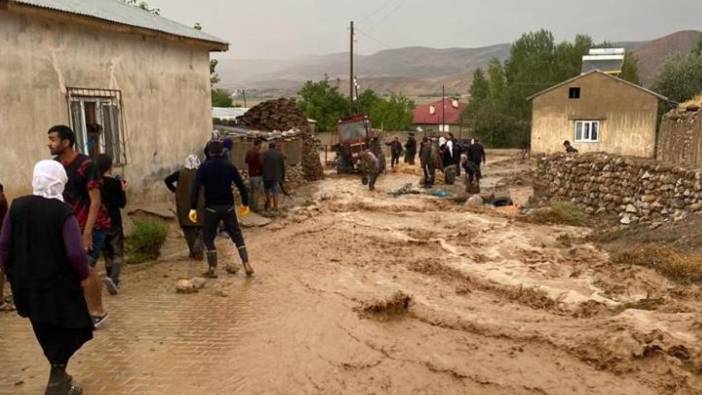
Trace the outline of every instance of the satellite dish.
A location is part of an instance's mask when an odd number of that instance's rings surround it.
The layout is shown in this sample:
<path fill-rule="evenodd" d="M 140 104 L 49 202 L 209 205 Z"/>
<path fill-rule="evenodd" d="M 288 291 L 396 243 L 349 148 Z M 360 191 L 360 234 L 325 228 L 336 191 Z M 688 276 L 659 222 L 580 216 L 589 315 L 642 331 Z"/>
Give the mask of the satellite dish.
<path fill-rule="evenodd" d="M 436 109 L 434 105 L 430 105 L 429 110 L 430 115 L 434 115 L 436 113 Z"/>
<path fill-rule="evenodd" d="M 454 108 L 458 108 L 459 106 L 459 101 L 457 99 L 453 99 L 452 101 L 452 105 Z"/>

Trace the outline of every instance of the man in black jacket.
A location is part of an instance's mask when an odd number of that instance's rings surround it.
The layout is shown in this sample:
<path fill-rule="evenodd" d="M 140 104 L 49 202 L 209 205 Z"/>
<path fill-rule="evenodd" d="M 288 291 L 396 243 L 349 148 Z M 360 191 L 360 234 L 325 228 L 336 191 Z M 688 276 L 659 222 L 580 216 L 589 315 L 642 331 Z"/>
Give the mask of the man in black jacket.
<path fill-rule="evenodd" d="M 405 162 L 411 165 L 415 165 L 415 159 L 417 152 L 417 142 L 414 133 L 409 133 L 409 137 L 405 145 Z"/>
<path fill-rule="evenodd" d="M 219 141 L 211 141 L 208 147 L 210 158 L 198 169 L 191 197 L 191 209 L 189 215 L 191 222 L 197 222 L 197 211 L 200 189 L 204 188 L 205 201 L 204 238 L 204 243 L 207 249 L 208 270 L 204 275 L 210 278 L 216 278 L 217 254 L 214 242 L 216 236 L 219 223 L 223 221 L 225 230 L 237 247 L 247 275 L 251 276 L 254 272 L 250 265 L 246 248 L 243 237 L 235 212 L 234 197 L 232 191 L 232 184 L 236 185 L 242 200 L 242 211 L 248 212 L 248 192 L 238 171 L 232 163 L 223 156 L 224 152 L 223 144 Z M 227 265 L 227 272 L 234 273 L 239 269 L 232 265 Z"/>

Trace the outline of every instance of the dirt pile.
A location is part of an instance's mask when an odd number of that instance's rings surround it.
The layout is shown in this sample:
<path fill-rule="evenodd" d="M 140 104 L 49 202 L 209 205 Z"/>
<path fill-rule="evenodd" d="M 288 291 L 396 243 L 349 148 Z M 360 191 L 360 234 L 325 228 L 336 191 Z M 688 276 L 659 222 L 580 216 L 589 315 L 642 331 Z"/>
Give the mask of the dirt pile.
<path fill-rule="evenodd" d="M 319 156 L 319 145 L 312 135 L 307 118 L 297 107 L 294 101 L 284 98 L 267 101 L 260 104 L 252 108 L 244 115 L 237 119 L 243 125 L 252 128 L 269 131 L 285 131 L 293 129 L 301 130 L 303 142 L 302 163 L 304 178 L 308 181 L 313 181 L 323 179 L 323 168 Z"/>
<path fill-rule="evenodd" d="M 398 291 L 389 297 L 371 300 L 363 303 L 358 310 L 362 314 L 367 316 L 386 317 L 398 316 L 407 312 L 410 306 L 412 298 L 408 295 L 401 291 Z"/>

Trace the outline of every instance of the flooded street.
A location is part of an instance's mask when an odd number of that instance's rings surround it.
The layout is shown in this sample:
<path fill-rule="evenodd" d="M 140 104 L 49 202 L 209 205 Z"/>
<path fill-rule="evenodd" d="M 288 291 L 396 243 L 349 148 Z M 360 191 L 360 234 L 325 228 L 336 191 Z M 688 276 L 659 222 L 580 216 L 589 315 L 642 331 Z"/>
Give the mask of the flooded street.
<path fill-rule="evenodd" d="M 375 193 L 367 191 L 356 177 L 331 177 L 298 191 L 298 204 L 267 227 L 244 230 L 256 276 L 252 279 L 223 273 L 195 295 L 175 294 L 174 281 L 200 273 L 205 264 L 187 261 L 185 251 L 154 264 L 128 268 L 122 294 L 105 298 L 112 318 L 76 356 L 69 370 L 90 394 L 226 394 L 239 393 L 410 394 L 615 394 L 702 393 L 701 367 L 702 305 L 698 288 L 674 285 L 650 269 L 610 263 L 608 255 L 591 244 L 566 242 L 589 234 L 589 228 L 535 225 L 519 221 L 513 211 L 486 207 L 470 208 L 451 200 L 418 193 L 395 196 L 387 193 L 419 179 L 405 171 L 381 176 Z M 4 313 L 0 318 L 0 394 L 40 394 L 47 372 L 28 322 Z M 513 158 L 487 166 L 487 187 L 525 166 Z M 390 314 L 364 307 L 381 305 L 399 291 L 412 299 L 408 309 Z M 227 258 L 239 262 L 227 239 L 217 239 Z"/>

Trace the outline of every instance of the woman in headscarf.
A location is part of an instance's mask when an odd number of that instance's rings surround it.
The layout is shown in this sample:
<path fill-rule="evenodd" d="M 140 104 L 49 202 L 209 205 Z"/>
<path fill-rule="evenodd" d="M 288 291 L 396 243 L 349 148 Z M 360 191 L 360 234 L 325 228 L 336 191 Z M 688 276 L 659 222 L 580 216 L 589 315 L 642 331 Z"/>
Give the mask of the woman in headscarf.
<path fill-rule="evenodd" d="M 204 259 L 204 249 L 202 233 L 204 214 L 204 197 L 199 198 L 200 206 L 198 209 L 198 222 L 194 223 L 188 219 L 192 189 L 196 176 L 197 170 L 200 166 L 200 161 L 196 155 L 192 154 L 186 158 L 184 169 L 177 171 L 170 175 L 164 180 L 168 189 L 176 195 L 176 208 L 178 220 L 189 247 L 190 254 L 190 258 L 198 260 Z"/>
<path fill-rule="evenodd" d="M 5 218 L 0 239 L 0 264 L 5 272 L 11 285 L 18 314 L 30 320 L 35 334 L 51 366 L 49 380 L 45 394 L 50 395 L 81 394 L 82 390 L 73 384 L 72 377 L 66 373 L 66 367 L 71 357 L 88 341 L 92 339 L 94 327 L 88 310 L 83 291 L 88 282 L 89 270 L 86 254 L 82 246 L 81 230 L 71 208 L 63 202 L 63 191 L 68 178 L 63 167 L 58 161 L 46 160 L 36 164 L 32 181 L 33 195 L 22 197 L 15 200 Z"/>

